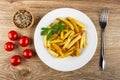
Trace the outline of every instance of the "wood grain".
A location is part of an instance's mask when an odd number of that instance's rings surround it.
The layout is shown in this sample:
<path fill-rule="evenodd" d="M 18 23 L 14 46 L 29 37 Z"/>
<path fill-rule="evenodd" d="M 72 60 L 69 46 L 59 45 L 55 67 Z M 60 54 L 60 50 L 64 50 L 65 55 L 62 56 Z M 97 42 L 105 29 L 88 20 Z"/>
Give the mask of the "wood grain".
<path fill-rule="evenodd" d="M 0 0 L 0 80 L 120 80 L 120 32 L 120 0 Z M 17 44 L 16 47 L 14 51 L 10 52 L 6 52 L 4 49 L 4 43 L 8 41 L 10 41 L 7 36 L 7 33 L 11 30 L 15 30 L 21 35 L 25 35 L 30 37 L 32 41 L 30 46 L 26 47 L 32 49 L 35 51 L 33 43 L 33 39 L 34 33 L 36 26 L 41 18 L 48 12 L 57 8 L 61 8 L 62 7 L 67 7 L 74 8 L 80 10 L 86 14 L 91 18 L 95 25 L 98 35 L 98 46 L 95 54 L 91 61 L 86 65 L 82 68 L 75 71 L 67 72 L 62 72 L 56 71 L 52 69 L 47 66 L 39 59 L 37 55 L 35 55 L 32 59 L 26 60 L 23 57 L 23 63 L 19 66 L 15 67 L 11 66 L 9 62 L 12 55 L 17 54 L 21 55 L 23 50 L 26 48 L 17 47 L 19 46 Z M 100 34 L 99 19 L 99 12 L 102 7 L 108 7 L 110 12 L 109 19 L 109 23 L 106 29 L 105 40 L 105 53 L 107 64 L 105 71 L 100 71 L 98 65 L 99 61 L 100 47 Z M 35 18 L 35 22 L 31 29 L 25 30 L 21 30 L 15 27 L 12 23 L 12 16 L 16 10 L 20 9 L 21 8 L 25 8 L 30 10 L 33 14 Z M 18 41 L 14 42 L 17 43 L 17 42 Z"/>

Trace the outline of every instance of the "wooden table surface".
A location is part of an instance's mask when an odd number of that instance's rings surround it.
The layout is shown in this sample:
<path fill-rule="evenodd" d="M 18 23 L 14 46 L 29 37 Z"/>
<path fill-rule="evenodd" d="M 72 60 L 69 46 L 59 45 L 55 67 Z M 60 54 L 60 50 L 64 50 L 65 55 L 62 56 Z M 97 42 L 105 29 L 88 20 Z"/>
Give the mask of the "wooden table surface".
<path fill-rule="evenodd" d="M 0 0 L 0 80 L 120 80 L 120 31 L 120 0 Z M 11 56 L 15 54 L 17 54 L 21 55 L 23 50 L 26 49 L 20 47 L 16 45 L 17 46 L 14 51 L 8 52 L 4 50 L 4 43 L 8 41 L 10 41 L 7 36 L 9 31 L 11 30 L 15 30 L 21 35 L 25 35 L 30 37 L 32 42 L 27 48 L 33 49 L 35 52 L 33 40 L 34 34 L 34 33 L 36 26 L 41 18 L 48 12 L 57 8 L 61 8 L 62 7 L 67 7 L 74 8 L 80 10 L 86 14 L 91 18 L 95 25 L 97 31 L 98 37 L 98 45 L 95 54 L 89 63 L 80 69 L 74 71 L 68 72 L 60 72 L 52 69 L 47 66 L 39 59 L 37 55 L 36 55 L 32 58 L 27 60 L 23 58 L 23 63 L 20 65 L 16 67 L 11 66 L 10 61 Z M 108 7 L 109 9 L 109 24 L 107 25 L 105 37 L 105 50 L 106 62 L 107 62 L 106 66 L 105 71 L 100 71 L 98 65 L 99 61 L 100 49 L 100 34 L 101 30 L 99 24 L 99 12 L 102 7 Z M 35 22 L 32 28 L 25 30 L 21 30 L 15 27 L 12 23 L 12 16 L 14 12 L 21 8 L 25 8 L 30 10 L 33 14 L 35 18 Z M 18 41 L 14 42 L 17 43 L 17 42 Z"/>

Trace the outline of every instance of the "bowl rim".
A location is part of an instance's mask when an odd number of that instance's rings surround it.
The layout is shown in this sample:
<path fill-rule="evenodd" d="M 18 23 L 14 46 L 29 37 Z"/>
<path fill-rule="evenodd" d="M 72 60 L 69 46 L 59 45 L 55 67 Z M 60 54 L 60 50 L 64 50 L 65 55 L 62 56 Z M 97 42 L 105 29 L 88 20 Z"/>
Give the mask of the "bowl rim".
<path fill-rule="evenodd" d="M 21 9 L 16 10 L 13 15 L 12 17 L 12 21 L 15 26 L 16 27 L 20 29 L 27 29 L 31 27 L 33 25 L 34 21 L 34 17 L 30 10 L 29 10 L 25 8 L 21 8 Z M 16 25 L 14 21 L 15 14 L 19 11 L 21 10 L 24 10 L 30 13 L 32 18 L 32 21 L 29 26 L 25 27 L 23 27 L 23 28 Z"/>

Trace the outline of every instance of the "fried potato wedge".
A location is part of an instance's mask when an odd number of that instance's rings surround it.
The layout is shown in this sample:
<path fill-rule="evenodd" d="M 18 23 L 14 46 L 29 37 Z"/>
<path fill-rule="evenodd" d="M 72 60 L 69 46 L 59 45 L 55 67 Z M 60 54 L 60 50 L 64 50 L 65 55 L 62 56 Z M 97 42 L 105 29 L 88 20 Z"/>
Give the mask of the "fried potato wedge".
<path fill-rule="evenodd" d="M 84 43 L 83 41 L 83 47 L 86 48 L 87 44 L 86 36 L 86 32 L 84 35 L 84 41 L 83 39 Z"/>
<path fill-rule="evenodd" d="M 70 42 L 71 40 L 71 38 L 68 38 L 65 43 L 63 47 L 64 50 Z"/>
<path fill-rule="evenodd" d="M 64 35 L 64 34 L 63 30 L 60 34 L 61 39 L 63 39 Z"/>
<path fill-rule="evenodd" d="M 72 32 L 71 30 L 67 32 L 64 37 L 63 40 L 67 38 Z"/>
<path fill-rule="evenodd" d="M 64 41 L 60 39 L 56 39 L 49 42 L 52 43 L 59 43 Z"/>
<path fill-rule="evenodd" d="M 81 37 L 79 34 L 77 37 L 73 39 L 67 47 L 67 49 L 68 49 L 76 43 Z"/>
<path fill-rule="evenodd" d="M 83 48 L 84 38 L 85 33 L 83 33 L 80 40 L 80 48 Z"/>
<path fill-rule="evenodd" d="M 56 44 L 52 44 L 53 46 L 60 55 L 60 56 L 64 56 L 64 54 L 62 52 L 61 48 Z"/>
<path fill-rule="evenodd" d="M 64 56 L 62 57 L 61 56 L 59 57 L 63 58 L 70 56 L 74 51 L 73 49 L 72 51 L 66 52 Z"/>
<path fill-rule="evenodd" d="M 47 43 L 46 36 L 47 38 L 46 34 L 43 38 L 43 42 L 45 47 L 47 47 Z"/>
<path fill-rule="evenodd" d="M 60 55 L 58 54 L 52 50 L 50 49 L 48 49 L 48 52 L 55 57 L 58 57 Z"/>
<path fill-rule="evenodd" d="M 69 17 L 68 18 L 70 19 L 80 27 L 84 28 L 85 27 L 85 23 L 84 25 L 83 23 L 79 21 L 74 19 L 75 18 Z"/>
<path fill-rule="evenodd" d="M 74 28 L 72 24 L 66 19 L 62 18 L 57 18 L 63 21 L 67 26 L 68 24 L 68 27 L 72 30 L 74 30 Z"/>
<path fill-rule="evenodd" d="M 63 21 L 62 25 L 66 26 L 66 29 L 62 31 L 60 31 L 57 33 L 52 35 L 52 38 L 50 40 L 46 40 L 47 35 L 44 36 L 43 41 L 44 45 L 48 50 L 49 53 L 53 56 L 57 58 L 64 58 L 70 56 L 79 56 L 81 54 L 82 50 L 82 49 L 87 47 L 87 39 L 86 32 L 86 28 L 85 24 L 71 17 L 66 17 L 68 18 L 57 18 L 55 21 L 55 23 L 52 23 L 47 27 L 52 28 L 52 24 L 53 25 L 56 23 L 60 23 L 58 22 Z"/>
<path fill-rule="evenodd" d="M 79 30 L 79 29 L 73 18 L 69 17 L 66 18 L 71 22 L 71 23 L 74 27 L 75 30 L 78 34 Z"/>

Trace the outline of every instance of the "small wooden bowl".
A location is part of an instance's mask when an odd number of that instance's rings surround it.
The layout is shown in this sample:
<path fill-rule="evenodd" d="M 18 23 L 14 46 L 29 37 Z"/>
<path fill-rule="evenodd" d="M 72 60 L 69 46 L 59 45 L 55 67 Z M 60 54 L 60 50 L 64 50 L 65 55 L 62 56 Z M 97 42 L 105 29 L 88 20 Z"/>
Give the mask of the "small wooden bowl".
<path fill-rule="evenodd" d="M 34 23 L 34 19 L 33 14 L 29 11 L 25 9 L 19 9 L 21 10 L 17 10 L 14 14 L 12 19 L 13 23 L 17 28 L 22 29 L 26 29 L 30 28 L 33 24 Z M 15 19 L 16 14 L 20 11 L 24 11 L 28 12 L 31 16 L 32 20 L 31 18 L 31 22 L 28 26 L 24 27 L 20 27 L 19 24 L 18 24 L 14 21 Z"/>

